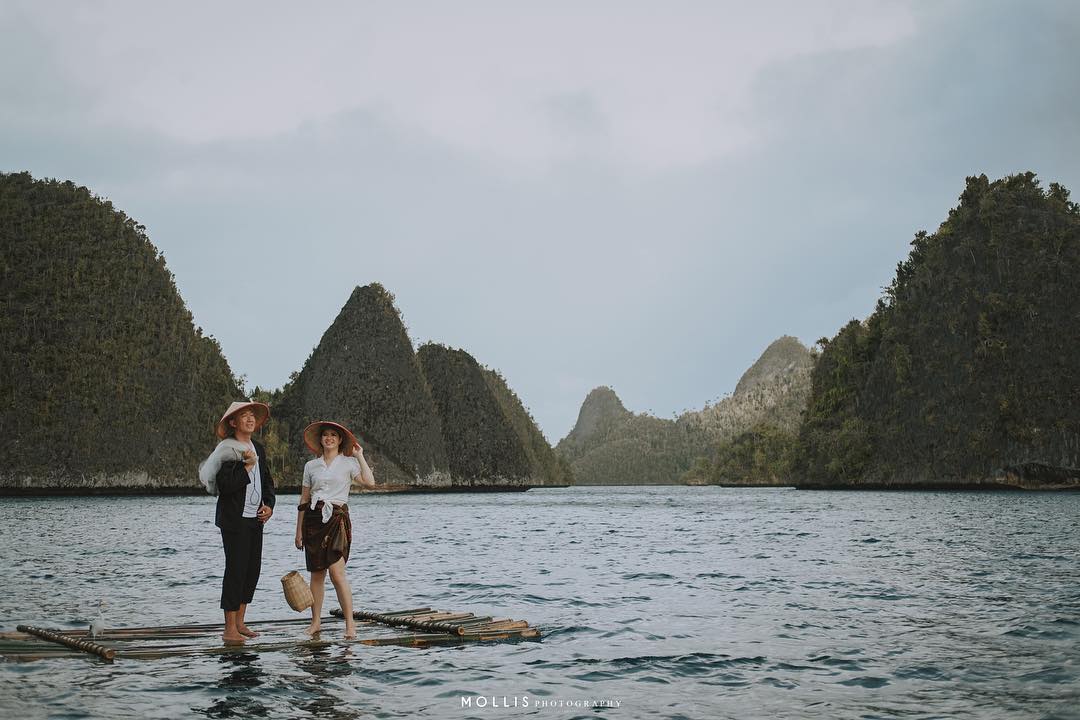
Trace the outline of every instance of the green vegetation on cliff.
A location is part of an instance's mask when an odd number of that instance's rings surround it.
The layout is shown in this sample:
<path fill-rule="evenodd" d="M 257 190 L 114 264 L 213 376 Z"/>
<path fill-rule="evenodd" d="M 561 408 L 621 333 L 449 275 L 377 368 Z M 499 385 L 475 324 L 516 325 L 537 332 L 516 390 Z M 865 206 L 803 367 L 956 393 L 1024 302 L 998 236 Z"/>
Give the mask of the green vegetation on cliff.
<path fill-rule="evenodd" d="M 311 456 L 302 441 L 301 432 L 306 425 L 316 420 L 334 420 L 345 424 L 361 439 L 381 484 L 409 484 L 448 471 L 449 465 L 443 441 L 442 426 L 429 388 L 392 295 L 377 283 L 356 288 L 303 367 L 282 391 L 274 413 L 276 420 L 272 429 L 288 442 L 291 452 L 290 472 L 297 473 Z"/>
<path fill-rule="evenodd" d="M 732 466 L 725 459 L 732 450 L 726 445 L 757 426 L 769 428 L 787 438 L 795 434 L 809 391 L 813 354 L 794 337 L 784 336 L 773 342 L 741 377 L 734 394 L 698 411 L 687 412 L 674 421 L 628 412 L 610 387 L 595 388 L 585 399 L 574 429 L 557 445 L 557 450 L 570 464 L 576 482 L 582 484 L 653 484 L 737 482 Z M 766 484 L 752 478 L 750 484 Z"/>
<path fill-rule="evenodd" d="M 1080 210 L 1065 188 L 1053 183 L 1045 192 L 1031 172 L 991 182 L 984 176 L 969 178 L 959 204 L 934 234 L 920 232 L 874 313 L 863 322 L 850 321 L 833 340 L 822 339 L 824 349 L 813 373 L 812 392 L 806 421 L 800 431 L 795 476 L 809 485 L 900 485 L 933 482 L 977 482 L 996 475 L 1003 468 L 1031 463 L 1062 467 L 1080 466 L 1080 364 L 1074 345 L 1080 334 L 1080 298 L 1075 285 L 1080 273 Z"/>
<path fill-rule="evenodd" d="M 273 406 L 273 417 L 265 433 L 270 460 L 296 483 L 303 465 L 311 456 L 301 439 L 301 429 L 314 420 L 325 419 L 343 422 L 359 436 L 380 484 L 439 488 L 458 487 L 568 484 L 568 469 L 558 459 L 518 399 L 497 374 L 480 366 L 468 353 L 429 343 L 415 353 L 393 298 L 380 284 L 357 287 L 302 369 L 282 391 L 255 393 Z"/>
<path fill-rule="evenodd" d="M 790 476 L 796 447 L 796 436 L 792 433 L 768 424 L 760 424 L 719 445 L 710 462 L 704 458 L 699 459 L 683 479 L 690 484 L 716 484 L 728 486 L 778 486 L 791 484 Z"/>
<path fill-rule="evenodd" d="M 453 484 L 467 486 L 503 484 L 532 485 L 561 485 L 569 483 L 568 467 L 559 461 L 519 399 L 496 372 L 484 368 L 467 352 L 435 344 L 426 344 L 418 351 L 417 356 L 430 388 L 441 423 Z"/>
<path fill-rule="evenodd" d="M 161 255 L 148 239 L 144 227 L 86 189 L 69 182 L 35 180 L 25 173 L 0 175 L 0 346 L 0 483 L 9 488 L 23 478 L 32 478 L 34 487 L 71 490 L 104 483 L 103 477 L 144 476 L 119 483 L 129 487 L 195 487 L 195 467 L 213 443 L 213 427 L 221 412 L 238 394 L 236 383 L 216 341 L 196 329 Z"/>
<path fill-rule="evenodd" d="M 522 480 L 528 477 L 530 468 L 524 449 L 485 379 L 483 370 L 472 356 L 466 352 L 428 343 L 420 348 L 417 357 L 429 385 L 440 420 L 451 473 L 454 480 L 475 483 L 489 479 Z"/>
<path fill-rule="evenodd" d="M 766 424 L 791 433 L 796 433 L 810 393 L 810 377 L 816 356 L 793 336 L 782 336 L 768 346 L 754 363 L 741 377 L 733 394 L 701 410 L 685 413 L 681 419 L 699 425 L 707 434 L 715 447 L 732 439 L 757 425 Z"/>
<path fill-rule="evenodd" d="M 645 414 L 634 414 L 627 411 L 612 389 L 602 386 L 590 392 L 583 403 L 575 428 L 555 448 L 569 462 L 576 484 L 674 484 L 689 469 L 695 458 L 704 453 L 707 446 L 707 437 L 695 424 L 662 419 Z"/>
<path fill-rule="evenodd" d="M 559 486 L 572 484 L 574 481 L 569 463 L 557 454 L 547 441 L 530 413 L 502 376 L 496 371 L 484 368 L 484 377 L 501 408 L 504 416 L 517 436 L 525 453 L 534 484 L 553 485 Z"/>

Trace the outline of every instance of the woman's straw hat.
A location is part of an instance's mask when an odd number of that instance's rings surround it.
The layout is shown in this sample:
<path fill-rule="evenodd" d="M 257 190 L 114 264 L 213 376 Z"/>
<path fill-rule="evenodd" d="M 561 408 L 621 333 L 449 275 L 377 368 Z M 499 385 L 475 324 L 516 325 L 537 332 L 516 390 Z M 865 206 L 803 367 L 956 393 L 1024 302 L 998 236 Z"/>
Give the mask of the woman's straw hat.
<path fill-rule="evenodd" d="M 252 410 L 256 419 L 256 430 L 262 427 L 268 419 L 270 414 L 269 406 L 260 402 L 240 401 L 242 402 L 232 402 L 221 418 L 218 422 L 216 428 L 216 433 L 219 438 L 223 439 L 227 436 L 230 429 L 228 423 L 229 419 L 241 411 L 248 409 Z"/>
<path fill-rule="evenodd" d="M 322 455 L 321 434 L 324 427 L 331 427 L 337 430 L 342 438 L 339 447 L 339 453 L 348 456 L 352 456 L 354 447 L 358 442 L 354 434 L 341 424 L 330 421 L 316 421 L 307 426 L 303 433 L 304 443 L 317 456 Z"/>

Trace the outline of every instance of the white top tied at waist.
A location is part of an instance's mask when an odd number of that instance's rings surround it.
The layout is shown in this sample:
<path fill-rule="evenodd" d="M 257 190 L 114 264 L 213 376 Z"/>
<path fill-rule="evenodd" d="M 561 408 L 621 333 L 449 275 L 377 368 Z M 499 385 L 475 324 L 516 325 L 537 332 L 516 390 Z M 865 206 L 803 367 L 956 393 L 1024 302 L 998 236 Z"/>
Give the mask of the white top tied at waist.
<path fill-rule="evenodd" d="M 328 522 L 333 513 L 333 506 L 347 504 L 349 492 L 353 481 L 361 475 L 360 465 L 358 459 L 338 454 L 328 465 L 321 456 L 308 461 L 304 468 L 302 485 L 311 490 L 311 508 L 314 509 L 319 501 L 323 501 L 322 523 Z"/>

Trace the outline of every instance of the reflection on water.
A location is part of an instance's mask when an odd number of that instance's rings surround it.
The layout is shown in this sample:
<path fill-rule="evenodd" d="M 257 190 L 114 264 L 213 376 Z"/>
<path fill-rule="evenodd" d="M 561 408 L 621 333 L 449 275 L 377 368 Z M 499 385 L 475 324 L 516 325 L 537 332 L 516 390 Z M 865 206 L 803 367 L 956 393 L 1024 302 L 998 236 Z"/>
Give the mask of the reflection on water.
<path fill-rule="evenodd" d="M 200 711 L 212 718 L 255 717 L 266 717 L 269 712 L 259 693 L 252 691 L 265 683 L 257 653 L 240 653 L 222 655 L 219 661 L 223 671 L 222 678 L 218 686 L 223 693 L 223 697 L 219 697 L 207 709 Z"/>
<path fill-rule="evenodd" d="M 218 697 L 207 708 L 194 708 L 197 712 L 211 718 L 234 718 L 275 716 L 325 718 L 332 720 L 354 720 L 363 714 L 343 702 L 340 684 L 355 673 L 353 649 L 348 647 L 314 647 L 300 646 L 285 653 L 290 661 L 286 665 L 303 672 L 297 673 L 286 671 L 283 678 L 280 663 L 275 669 L 278 675 L 273 684 L 281 685 L 283 679 L 288 691 L 283 694 L 265 686 L 268 680 L 258 652 L 240 652 L 225 654 L 217 660 L 222 675 L 216 687 Z M 284 701 L 289 705 L 288 709 L 274 704 Z"/>
<path fill-rule="evenodd" d="M 351 720 L 361 716 L 355 710 L 344 705 L 335 691 L 334 679 L 347 679 L 356 671 L 351 662 L 354 658 L 352 649 L 348 647 L 331 648 L 321 647 L 300 647 L 295 654 L 295 660 L 297 667 L 307 673 L 309 677 L 299 679 L 296 683 L 297 694 L 292 703 L 307 716 L 318 718 L 330 718 L 336 720 Z"/>

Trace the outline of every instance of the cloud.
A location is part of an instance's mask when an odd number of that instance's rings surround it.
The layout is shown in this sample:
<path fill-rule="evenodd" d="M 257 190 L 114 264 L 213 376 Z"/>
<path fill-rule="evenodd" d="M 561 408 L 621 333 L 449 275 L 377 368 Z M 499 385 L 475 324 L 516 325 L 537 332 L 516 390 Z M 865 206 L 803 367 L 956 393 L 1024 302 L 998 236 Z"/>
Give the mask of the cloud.
<path fill-rule="evenodd" d="M 394 293 L 414 339 L 456 345 L 503 372 L 553 442 L 570 430 L 584 395 L 596 385 L 612 385 L 631 409 L 668 416 L 732 390 L 740 374 L 774 338 L 791 333 L 809 343 L 870 312 L 917 229 L 935 229 L 973 172 L 997 176 L 1025 169 L 1080 188 L 1077 14 L 1068 3 L 775 3 L 745 7 L 689 2 L 663 5 L 624 3 L 251 5 L 104 3 L 67 6 L 10 3 L 0 8 L 0 93 L 0 168 L 73 179 L 106 196 L 149 228 L 198 323 L 220 339 L 233 368 L 261 386 L 279 386 L 306 358 L 355 285 L 379 280 Z"/>
<path fill-rule="evenodd" d="M 912 29 L 908 10 L 897 2 L 835 2 L 812 6 L 772 2 L 750 6 L 691 2 L 656 4 L 615 2 L 581 3 L 321 3 L 317 5 L 194 2 L 183 6 L 109 2 L 72 6 L 17 4 L 23 22 L 48 38 L 46 50 L 68 79 L 93 97 L 86 121 L 153 132 L 188 143 L 275 137 L 344 112 L 362 109 L 394 125 L 497 161 L 540 168 L 583 149 L 565 123 L 568 97 L 585 101 L 593 130 L 601 128 L 609 161 L 652 169 L 695 165 L 753 142 L 756 132 L 742 118 L 747 91 L 760 67 L 805 53 L 890 44 Z"/>

